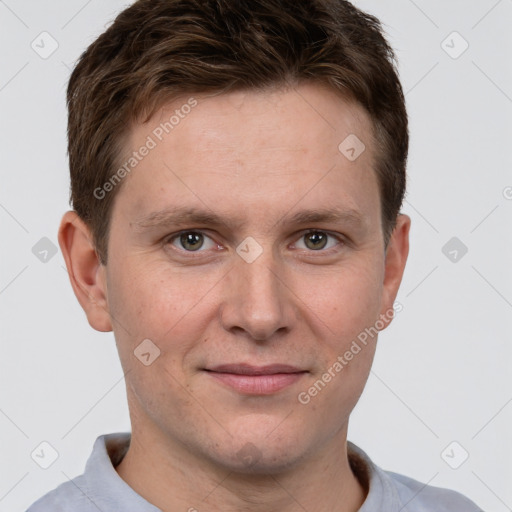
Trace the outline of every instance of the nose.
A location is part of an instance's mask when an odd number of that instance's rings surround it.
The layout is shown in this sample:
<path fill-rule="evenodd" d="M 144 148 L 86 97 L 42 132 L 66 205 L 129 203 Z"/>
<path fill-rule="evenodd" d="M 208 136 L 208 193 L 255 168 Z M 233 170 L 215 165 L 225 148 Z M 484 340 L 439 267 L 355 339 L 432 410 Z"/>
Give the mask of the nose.
<path fill-rule="evenodd" d="M 295 317 L 295 310 L 292 300 L 293 296 L 287 286 L 284 270 L 274 263 L 271 256 L 267 251 L 267 255 L 263 254 L 255 261 L 248 263 L 241 258 L 237 260 L 225 280 L 225 291 L 224 300 L 220 309 L 221 321 L 223 327 L 226 331 L 239 334 L 243 332 L 254 341 L 267 341 L 279 334 L 283 334 L 290 331 Z"/>

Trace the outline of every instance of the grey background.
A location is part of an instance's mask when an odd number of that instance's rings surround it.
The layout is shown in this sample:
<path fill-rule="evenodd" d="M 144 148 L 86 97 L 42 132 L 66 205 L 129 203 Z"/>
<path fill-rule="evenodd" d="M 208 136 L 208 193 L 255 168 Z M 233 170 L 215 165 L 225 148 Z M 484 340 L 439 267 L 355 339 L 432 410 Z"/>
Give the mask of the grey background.
<path fill-rule="evenodd" d="M 511 145 L 512 84 L 511 45 L 512 0 L 449 1 L 403 0 L 360 0 L 356 5 L 380 17 L 397 53 L 410 116 L 411 134 L 408 195 L 403 210 L 412 217 L 411 254 L 399 296 L 403 309 L 389 329 L 381 334 L 374 368 L 350 426 L 349 439 L 363 448 L 380 466 L 438 486 L 454 488 L 476 501 L 485 511 L 512 511 L 512 440 L 512 396 L 510 322 L 512 304 L 511 239 L 512 200 Z M 0 512 L 22 510 L 47 491 L 82 472 L 95 438 L 102 433 L 130 430 L 123 376 L 112 335 L 92 331 L 72 292 L 59 249 L 53 256 L 58 224 L 68 205 L 65 90 L 71 68 L 79 55 L 127 3 L 113 0 L 32 1 L 0 0 L 0 47 L 1 166 L 0 209 L 2 256 L 0 271 L 0 312 L 2 324 L 0 407 Z M 39 466 L 51 462 L 51 451 L 39 443 L 48 441 L 60 455 L 47 470 Z M 39 55 L 52 49 L 52 37 L 59 46 L 47 59 Z"/>

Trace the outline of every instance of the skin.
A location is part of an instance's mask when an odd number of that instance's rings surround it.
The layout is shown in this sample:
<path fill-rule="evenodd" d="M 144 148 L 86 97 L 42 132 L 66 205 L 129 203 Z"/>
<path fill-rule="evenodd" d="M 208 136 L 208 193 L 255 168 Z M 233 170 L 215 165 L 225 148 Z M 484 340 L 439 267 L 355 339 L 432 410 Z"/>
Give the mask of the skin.
<path fill-rule="evenodd" d="M 384 244 L 371 122 L 363 108 L 344 99 L 334 91 L 315 84 L 302 84 L 293 89 L 240 92 L 210 96 L 195 95 L 199 103 L 124 179 L 113 206 L 106 266 L 99 263 L 88 227 L 71 211 L 64 215 L 58 235 L 75 293 L 93 329 L 114 332 L 126 382 L 132 427 L 132 444 L 116 472 L 138 493 L 163 511 L 187 510 L 260 511 L 357 511 L 367 494 L 349 466 L 346 437 L 349 417 L 363 390 L 373 360 L 376 336 L 306 405 L 299 403 L 298 394 L 309 389 L 350 346 L 356 336 L 392 310 L 407 258 L 410 218 L 400 214 L 388 245 Z M 246 363 L 257 366 L 283 362 L 304 371 L 292 385 L 268 395 L 247 395 L 225 385 L 203 369 L 226 363 Z M 142 226 L 150 213 L 178 206 L 200 209 L 223 218 L 222 224 L 184 220 L 150 228 Z M 186 97 L 166 105 L 146 124 L 134 125 L 126 145 L 127 155 L 142 145 L 153 129 L 186 102 Z M 290 218 L 300 211 L 350 210 L 352 216 L 334 220 L 299 222 Z M 349 134 L 356 134 L 367 148 L 355 161 L 349 161 L 337 148 Z M 143 339 L 151 339 L 161 354 L 147 367 L 133 354 Z M 199 251 L 187 251 L 174 235 L 188 229 L 206 235 Z M 246 262 L 235 250 L 247 236 L 255 239 L 263 251 L 253 263 Z M 328 242 L 324 248 L 311 247 L 306 231 L 317 230 Z"/>

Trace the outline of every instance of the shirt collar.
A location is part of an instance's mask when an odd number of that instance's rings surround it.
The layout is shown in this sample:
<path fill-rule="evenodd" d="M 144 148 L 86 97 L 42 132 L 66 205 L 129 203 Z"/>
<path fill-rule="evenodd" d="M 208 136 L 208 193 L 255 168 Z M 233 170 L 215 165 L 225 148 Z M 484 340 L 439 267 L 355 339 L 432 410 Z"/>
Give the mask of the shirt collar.
<path fill-rule="evenodd" d="M 140 512 L 162 512 L 133 490 L 118 474 L 115 469 L 126 453 L 130 444 L 131 434 L 127 433 L 116 433 L 99 436 L 95 441 L 92 453 L 87 462 L 84 474 L 87 488 L 92 490 L 92 495 L 88 497 L 102 510 L 136 510 Z"/>
<path fill-rule="evenodd" d="M 387 512 L 398 512 L 402 509 L 401 501 L 395 486 L 391 478 L 383 470 L 376 466 L 364 451 L 354 444 L 349 441 L 347 443 L 348 456 L 352 466 L 363 467 L 365 471 L 369 487 L 369 491 L 365 500 L 358 512 L 374 512 L 377 510 L 384 510 Z"/>

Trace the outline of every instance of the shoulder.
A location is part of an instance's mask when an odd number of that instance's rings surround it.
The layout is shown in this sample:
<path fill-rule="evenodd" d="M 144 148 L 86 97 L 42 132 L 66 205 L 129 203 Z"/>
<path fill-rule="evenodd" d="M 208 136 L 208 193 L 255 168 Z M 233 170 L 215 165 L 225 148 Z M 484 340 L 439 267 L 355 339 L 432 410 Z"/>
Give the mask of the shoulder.
<path fill-rule="evenodd" d="M 431 486 L 395 472 L 384 470 L 377 466 L 363 450 L 352 443 L 348 442 L 349 459 L 352 469 L 360 481 L 367 489 L 367 498 L 358 512 L 373 512 L 377 510 L 386 510 L 386 512 L 437 512 L 483 512 L 476 504 L 458 492 L 443 488 Z"/>
<path fill-rule="evenodd" d="M 40 498 L 29 507 L 26 512 L 68 512 L 72 510 L 74 512 L 97 512 L 97 509 L 93 503 L 82 489 L 85 487 L 82 475 L 72 480 L 61 484 L 57 487 Z"/>
<path fill-rule="evenodd" d="M 388 471 L 382 471 L 393 483 L 404 507 L 404 511 L 419 512 L 427 512 L 435 509 L 438 512 L 483 512 L 476 504 L 463 495 L 455 491 L 449 489 L 427 485 L 404 475 Z"/>
<path fill-rule="evenodd" d="M 87 462 L 84 473 L 63 483 L 40 498 L 29 507 L 26 512 L 97 512 L 101 510 L 102 512 L 124 510 L 116 504 L 140 505 L 143 501 L 116 473 L 115 466 L 123 457 L 127 449 L 130 439 L 130 433 L 116 433 L 99 436 L 94 443 L 93 450 Z M 138 509 L 143 510 L 142 505 Z"/>

